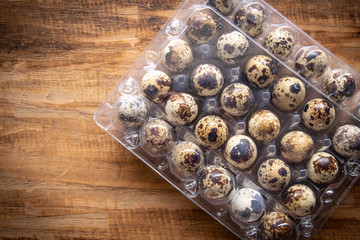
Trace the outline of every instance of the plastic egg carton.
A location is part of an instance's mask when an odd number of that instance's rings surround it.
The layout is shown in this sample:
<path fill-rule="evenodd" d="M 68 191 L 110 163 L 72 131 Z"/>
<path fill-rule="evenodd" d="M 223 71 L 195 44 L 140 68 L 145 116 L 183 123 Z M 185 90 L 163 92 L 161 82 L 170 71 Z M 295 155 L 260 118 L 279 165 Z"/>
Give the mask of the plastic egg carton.
<path fill-rule="evenodd" d="M 183 2 L 131 68 L 102 103 L 94 117 L 97 124 L 186 196 L 240 238 L 245 239 L 300 239 L 311 238 L 336 208 L 359 177 L 360 170 L 359 153 L 359 119 L 353 115 L 359 98 L 359 74 L 338 59 L 263 1 L 251 1 L 233 2 L 232 10 L 223 15 L 213 8 L 213 3 L 197 0 Z M 352 94 L 338 103 L 331 98 L 340 91 L 326 94 L 322 92 L 322 81 L 335 68 L 352 75 L 357 85 Z M 304 68 L 295 67 L 296 59 L 304 49 L 321 51 L 327 59 L 327 64 L 315 78 L 304 79 Z M 275 51 L 279 58 L 263 46 L 266 36 L 278 28 L 287 30 L 292 36 L 294 44 L 287 56 Z M 246 32 L 254 33 L 244 26 L 245 32 L 234 22 L 238 11 L 259 3 L 263 16 L 246 14 L 245 24 L 262 24 L 260 34 L 256 28 L 257 36 L 250 37 Z M 229 46 L 220 41 L 221 35 L 229 33 L 236 35 L 235 45 Z M 218 54 L 220 50 L 236 54 L 231 60 L 221 59 Z M 343 125 L 352 125 L 348 131 L 341 130 Z M 285 81 L 280 86 L 279 79 L 296 78 Z M 295 135 L 288 141 L 290 132 Z"/>

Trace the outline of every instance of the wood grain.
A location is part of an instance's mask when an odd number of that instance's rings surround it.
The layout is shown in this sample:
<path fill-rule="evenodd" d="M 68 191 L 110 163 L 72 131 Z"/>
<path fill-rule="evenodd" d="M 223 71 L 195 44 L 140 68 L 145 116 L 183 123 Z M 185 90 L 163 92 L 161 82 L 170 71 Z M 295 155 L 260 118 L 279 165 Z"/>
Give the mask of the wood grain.
<path fill-rule="evenodd" d="M 147 45 L 179 4 L 181 0 L 119 0 L 1 0 L 0 5 L 0 211 L 0 238 L 5 239 L 225 239 L 235 239 L 232 234 L 191 202 L 94 124 L 92 116 L 99 104 Z M 360 72 L 360 2 L 349 0 L 328 0 L 324 1 L 302 0 L 288 0 L 280 1 L 270 0 L 269 3 L 352 67 Z M 356 185 L 315 238 L 320 239 L 360 239 L 360 184 Z"/>

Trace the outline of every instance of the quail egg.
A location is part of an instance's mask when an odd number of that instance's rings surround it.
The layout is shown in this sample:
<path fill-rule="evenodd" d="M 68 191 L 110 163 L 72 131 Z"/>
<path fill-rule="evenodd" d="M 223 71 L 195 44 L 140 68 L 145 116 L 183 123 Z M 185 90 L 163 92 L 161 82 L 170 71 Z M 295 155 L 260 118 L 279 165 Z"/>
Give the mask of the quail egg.
<path fill-rule="evenodd" d="M 313 191 L 308 186 L 301 184 L 297 184 L 292 186 L 286 191 L 284 202 L 287 208 L 297 215 L 300 216 L 304 216 L 310 214 L 315 207 L 316 205 L 316 197 Z"/>
<path fill-rule="evenodd" d="M 246 76 L 249 81 L 254 83 L 257 87 L 262 88 L 268 87 L 274 80 L 276 76 L 277 72 L 277 67 L 276 62 L 272 59 L 264 55 L 259 55 L 252 57 L 247 63 L 245 67 L 245 72 Z"/>
<path fill-rule="evenodd" d="M 210 64 L 204 64 L 200 65 L 194 69 L 191 75 L 190 83 L 192 87 L 196 92 L 198 95 L 203 96 L 213 96 L 217 94 L 222 87 L 224 83 L 223 75 L 222 74 L 220 70 L 217 66 Z"/>
<path fill-rule="evenodd" d="M 330 154 L 325 152 L 316 152 L 311 158 L 308 162 L 307 165 L 307 173 L 310 179 L 314 182 L 320 184 L 333 182 L 335 179 L 339 170 L 338 163 L 336 159 Z"/>
<path fill-rule="evenodd" d="M 257 149 L 256 145 L 252 139 L 244 135 L 235 135 L 228 140 L 224 151 L 224 158 L 234 166 L 240 169 L 245 169 L 251 166 L 255 161 L 257 157 Z"/>
<path fill-rule="evenodd" d="M 265 37 L 264 42 L 264 47 L 266 48 L 276 56 L 281 59 L 285 59 L 292 51 L 294 47 L 294 38 L 290 32 L 284 29 L 278 29 L 272 32 L 271 32 Z"/>
<path fill-rule="evenodd" d="M 213 115 L 209 115 L 200 119 L 197 123 L 195 127 L 195 136 L 206 146 L 207 146 L 212 149 L 216 149 L 221 147 L 224 144 L 228 137 L 229 131 L 227 126 L 223 119 L 217 116 Z"/>
<path fill-rule="evenodd" d="M 351 97 L 354 93 L 356 89 L 356 83 L 353 75 L 352 74 L 340 69 L 338 69 L 330 72 L 327 77 L 323 80 L 322 85 L 322 89 L 325 94 L 330 95 L 331 98 L 335 101 L 339 103 L 347 98 Z"/>
<path fill-rule="evenodd" d="M 186 41 L 179 39 L 173 39 L 166 45 L 163 51 L 163 65 L 169 70 L 173 72 L 180 72 L 184 70 L 193 60 L 193 54 L 190 46 Z"/>
<path fill-rule="evenodd" d="M 173 132 L 172 128 L 168 123 L 163 120 L 159 119 L 152 119 L 144 125 L 141 134 L 140 139 L 140 143 L 143 148 L 147 150 L 153 155 L 159 154 L 159 155 L 167 153 L 170 148 L 172 147 L 173 143 Z"/>
<path fill-rule="evenodd" d="M 243 84 L 239 83 L 235 83 L 228 85 L 223 91 L 221 95 L 221 104 L 223 109 L 228 113 L 234 116 L 241 116 L 247 113 L 250 109 L 253 103 L 253 99 L 254 99 L 252 92 L 249 87 Z"/>
<path fill-rule="evenodd" d="M 257 177 L 258 175 L 258 181 L 262 187 L 268 190 L 273 191 L 281 191 L 289 183 L 291 176 L 291 172 L 289 166 L 283 161 L 279 159 L 268 159 L 261 164 L 258 170 Z"/>
<path fill-rule="evenodd" d="M 304 160 L 309 158 L 312 154 L 314 150 L 314 142 L 312 138 L 307 134 L 301 131 L 292 131 L 283 136 L 283 137 L 280 142 L 280 150 L 282 157 L 284 157 L 288 162 L 293 163 L 298 163 Z"/>
<path fill-rule="evenodd" d="M 174 93 L 167 101 L 165 107 L 165 111 L 170 121 L 170 122 L 174 122 L 178 124 L 183 125 L 191 123 L 196 117 L 198 113 L 198 106 L 194 98 L 190 95 L 186 93 Z"/>
<path fill-rule="evenodd" d="M 281 127 L 280 122 L 277 116 L 273 113 L 267 110 L 260 110 L 252 115 L 248 123 L 248 130 L 251 136 L 257 140 L 257 141 L 264 142 L 269 142 L 276 138 L 279 133 Z"/>
<path fill-rule="evenodd" d="M 186 141 L 180 143 L 174 148 L 172 153 L 170 157 L 170 165 L 173 172 L 181 178 L 188 178 L 194 176 L 201 166 L 204 166 L 205 160 L 204 154 L 200 147 L 192 142 Z"/>
<path fill-rule="evenodd" d="M 142 125 L 147 119 L 148 114 L 147 105 L 146 103 L 141 97 L 132 95 L 123 95 L 118 99 L 118 103 L 116 106 L 116 115 L 117 117 L 120 121 L 122 123 L 128 127 L 132 128 L 133 127 L 138 127 Z"/>
<path fill-rule="evenodd" d="M 306 78 L 314 78 L 318 77 L 323 74 L 327 66 L 328 62 L 327 57 L 323 51 L 319 50 L 302 50 L 298 55 L 295 61 L 295 68 L 300 74 L 301 75 Z"/>
<path fill-rule="evenodd" d="M 350 157 L 352 154 L 360 152 L 360 128 L 356 126 L 352 125 L 343 125 L 337 129 L 332 139 L 332 143 L 334 148 L 337 153 L 345 157 Z"/>
<path fill-rule="evenodd" d="M 236 12 L 234 21 L 236 25 L 245 32 L 252 37 L 255 37 L 261 34 L 264 30 L 265 26 L 265 22 L 267 18 L 267 15 L 264 7 L 261 5 L 257 3 L 253 3 L 241 8 Z"/>
<path fill-rule="evenodd" d="M 165 73 L 161 71 L 157 70 L 153 70 L 148 72 L 142 77 L 141 84 L 141 93 L 148 98 L 154 102 L 159 103 L 161 103 L 168 95 L 171 90 L 171 84 L 172 82 L 169 76 Z"/>
<path fill-rule="evenodd" d="M 220 13 L 224 15 L 228 15 L 234 8 L 235 4 L 234 5 L 234 0 L 210 0 L 210 2 Z"/>
<path fill-rule="evenodd" d="M 202 191 L 202 195 L 206 198 L 212 200 L 218 201 L 222 201 L 227 200 L 233 189 L 233 180 L 230 174 L 222 167 L 213 165 L 208 167 L 204 168 L 200 176 L 200 187 Z"/>
<path fill-rule="evenodd" d="M 186 35 L 189 40 L 196 44 L 203 44 L 209 42 L 214 36 L 216 32 L 216 24 L 213 18 L 209 15 L 201 12 L 198 12 L 191 16 L 187 22 L 188 26 L 186 30 Z"/>
<path fill-rule="evenodd" d="M 302 122 L 309 128 L 313 130 L 318 131 L 324 130 L 330 127 L 334 121 L 335 119 L 335 109 L 332 104 L 328 101 L 324 99 L 318 98 L 314 99 L 313 99 L 306 103 L 302 112 Z"/>
<path fill-rule="evenodd" d="M 248 223 L 256 221 L 260 219 L 264 213 L 265 209 L 265 201 L 261 194 L 257 191 L 250 188 L 241 188 L 235 195 L 232 200 L 230 204 L 230 214 L 232 219 L 237 222 L 242 223 Z"/>
<path fill-rule="evenodd" d="M 284 214 L 280 212 L 270 212 L 264 217 L 262 225 L 262 229 L 269 239 L 270 240 L 286 240 L 290 239 L 293 229 L 290 219 Z"/>
<path fill-rule="evenodd" d="M 293 77 L 283 77 L 273 86 L 271 94 L 271 100 L 274 105 L 279 109 L 283 111 L 293 111 L 301 105 L 305 98 L 306 94 L 306 90 L 305 86 L 302 81 L 297 78 Z"/>
<path fill-rule="evenodd" d="M 248 40 L 246 38 L 243 34 L 237 31 L 232 32 L 221 35 L 217 42 L 217 55 L 220 59 L 226 63 L 230 64 L 234 64 L 236 63 L 240 60 L 247 50 L 249 46 Z"/>

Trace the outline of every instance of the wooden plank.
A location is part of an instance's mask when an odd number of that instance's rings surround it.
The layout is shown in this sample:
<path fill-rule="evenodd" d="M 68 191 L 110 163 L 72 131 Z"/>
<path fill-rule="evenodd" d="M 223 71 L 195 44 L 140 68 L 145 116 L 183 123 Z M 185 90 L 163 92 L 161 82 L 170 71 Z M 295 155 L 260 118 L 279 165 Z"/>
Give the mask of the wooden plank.
<path fill-rule="evenodd" d="M 92 116 L 98 105 L 144 49 L 180 2 L 169 0 L 79 0 L 75 1 L 45 0 L 2 0 L 0 4 L 0 208 L 0 239 L 145 239 L 230 239 L 236 237 L 179 193 L 174 188 L 94 124 Z M 281 1 L 269 0 L 273 6 L 356 70 L 360 72 L 360 1 L 345 0 L 333 1 L 287 0 Z M 315 239 L 360 239 L 360 184 L 356 185 L 321 231 L 316 235 Z"/>

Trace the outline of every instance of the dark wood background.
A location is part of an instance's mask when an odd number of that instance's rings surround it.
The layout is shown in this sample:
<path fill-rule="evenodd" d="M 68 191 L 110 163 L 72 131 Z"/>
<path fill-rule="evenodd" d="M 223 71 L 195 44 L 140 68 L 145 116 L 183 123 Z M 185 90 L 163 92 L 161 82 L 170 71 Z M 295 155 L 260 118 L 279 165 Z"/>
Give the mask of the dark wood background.
<path fill-rule="evenodd" d="M 0 8 L 0 237 L 6 239 L 210 239 L 230 239 L 236 237 L 179 193 L 175 189 L 93 123 L 93 114 L 102 100 L 145 48 L 177 6 L 181 0 L 63 0 L 1 0 Z M 348 0 L 280 0 L 269 0 L 273 6 L 356 70 L 360 72 L 360 1 Z M 358 182 L 315 238 L 320 239 L 360 239 L 360 185 Z"/>

